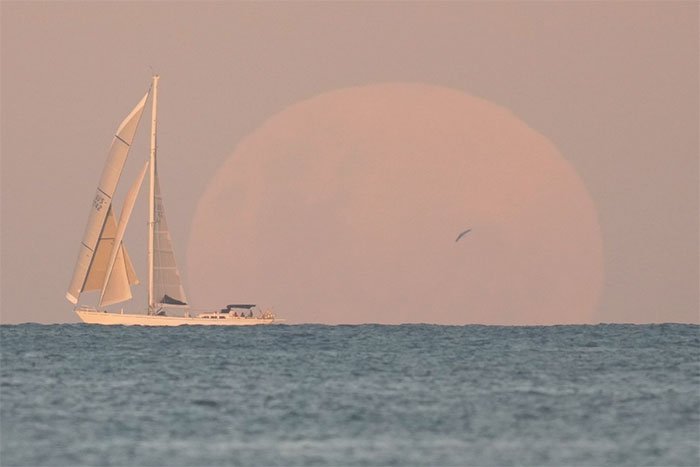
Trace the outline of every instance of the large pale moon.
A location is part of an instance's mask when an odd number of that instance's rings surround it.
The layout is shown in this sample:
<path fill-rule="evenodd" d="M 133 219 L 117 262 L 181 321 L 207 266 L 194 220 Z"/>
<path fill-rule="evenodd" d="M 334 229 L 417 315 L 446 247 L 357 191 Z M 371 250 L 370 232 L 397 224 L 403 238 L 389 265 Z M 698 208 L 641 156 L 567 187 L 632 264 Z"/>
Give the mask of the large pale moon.
<path fill-rule="evenodd" d="M 187 261 L 192 302 L 211 306 L 248 301 L 270 307 L 289 322 L 353 323 L 542 324 L 598 322 L 596 310 L 603 277 L 601 236 L 596 210 L 581 179 L 550 141 L 505 109 L 484 100 L 451 89 L 421 84 L 381 84 L 335 90 L 298 103 L 276 114 L 243 141 L 217 172 L 200 199 L 192 225 Z M 456 241 L 459 233 L 472 229 Z"/>

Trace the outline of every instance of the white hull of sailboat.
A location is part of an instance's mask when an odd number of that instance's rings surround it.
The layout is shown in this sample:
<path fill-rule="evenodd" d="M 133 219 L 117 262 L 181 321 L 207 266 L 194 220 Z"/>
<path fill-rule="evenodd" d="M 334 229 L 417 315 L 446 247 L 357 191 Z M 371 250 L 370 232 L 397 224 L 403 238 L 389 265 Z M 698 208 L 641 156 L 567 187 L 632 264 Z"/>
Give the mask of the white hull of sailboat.
<path fill-rule="evenodd" d="M 275 322 L 274 318 L 256 318 L 238 317 L 223 315 L 216 318 L 187 317 L 177 316 L 161 316 L 140 314 L 118 313 L 95 310 L 76 309 L 75 311 L 82 321 L 89 324 L 112 325 L 168 326 L 195 325 L 218 326 L 242 326 L 271 324 Z"/>

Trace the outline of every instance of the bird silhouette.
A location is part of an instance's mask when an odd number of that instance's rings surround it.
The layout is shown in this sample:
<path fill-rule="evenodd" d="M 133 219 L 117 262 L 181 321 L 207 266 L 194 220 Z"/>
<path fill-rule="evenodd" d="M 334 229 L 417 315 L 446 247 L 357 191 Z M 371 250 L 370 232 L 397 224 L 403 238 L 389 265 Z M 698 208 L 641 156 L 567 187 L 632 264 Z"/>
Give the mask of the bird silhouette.
<path fill-rule="evenodd" d="M 468 230 L 465 230 L 458 235 L 455 241 L 455 242 L 459 241 L 462 237 L 471 231 L 471 229 L 466 229 Z"/>

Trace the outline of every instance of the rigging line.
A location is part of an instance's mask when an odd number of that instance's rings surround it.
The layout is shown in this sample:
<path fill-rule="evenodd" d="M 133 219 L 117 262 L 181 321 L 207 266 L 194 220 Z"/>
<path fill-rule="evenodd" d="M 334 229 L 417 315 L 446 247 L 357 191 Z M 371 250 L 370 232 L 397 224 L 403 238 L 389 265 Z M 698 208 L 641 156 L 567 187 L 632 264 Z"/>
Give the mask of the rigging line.
<path fill-rule="evenodd" d="M 114 137 L 129 147 L 131 146 L 131 145 L 118 135 L 116 134 L 115 133 Z"/>
<path fill-rule="evenodd" d="M 97 190 L 110 200 L 113 198 L 98 187 Z"/>

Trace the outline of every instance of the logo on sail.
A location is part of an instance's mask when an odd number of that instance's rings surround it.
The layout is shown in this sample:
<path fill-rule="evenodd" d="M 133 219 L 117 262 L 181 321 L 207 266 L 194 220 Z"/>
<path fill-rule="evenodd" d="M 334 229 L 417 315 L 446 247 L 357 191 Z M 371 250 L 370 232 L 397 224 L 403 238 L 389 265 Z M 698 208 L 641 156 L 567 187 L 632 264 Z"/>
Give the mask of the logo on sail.
<path fill-rule="evenodd" d="M 103 208 L 106 202 L 106 200 L 98 194 L 97 194 L 93 202 L 93 205 L 96 210 L 99 211 Z"/>

